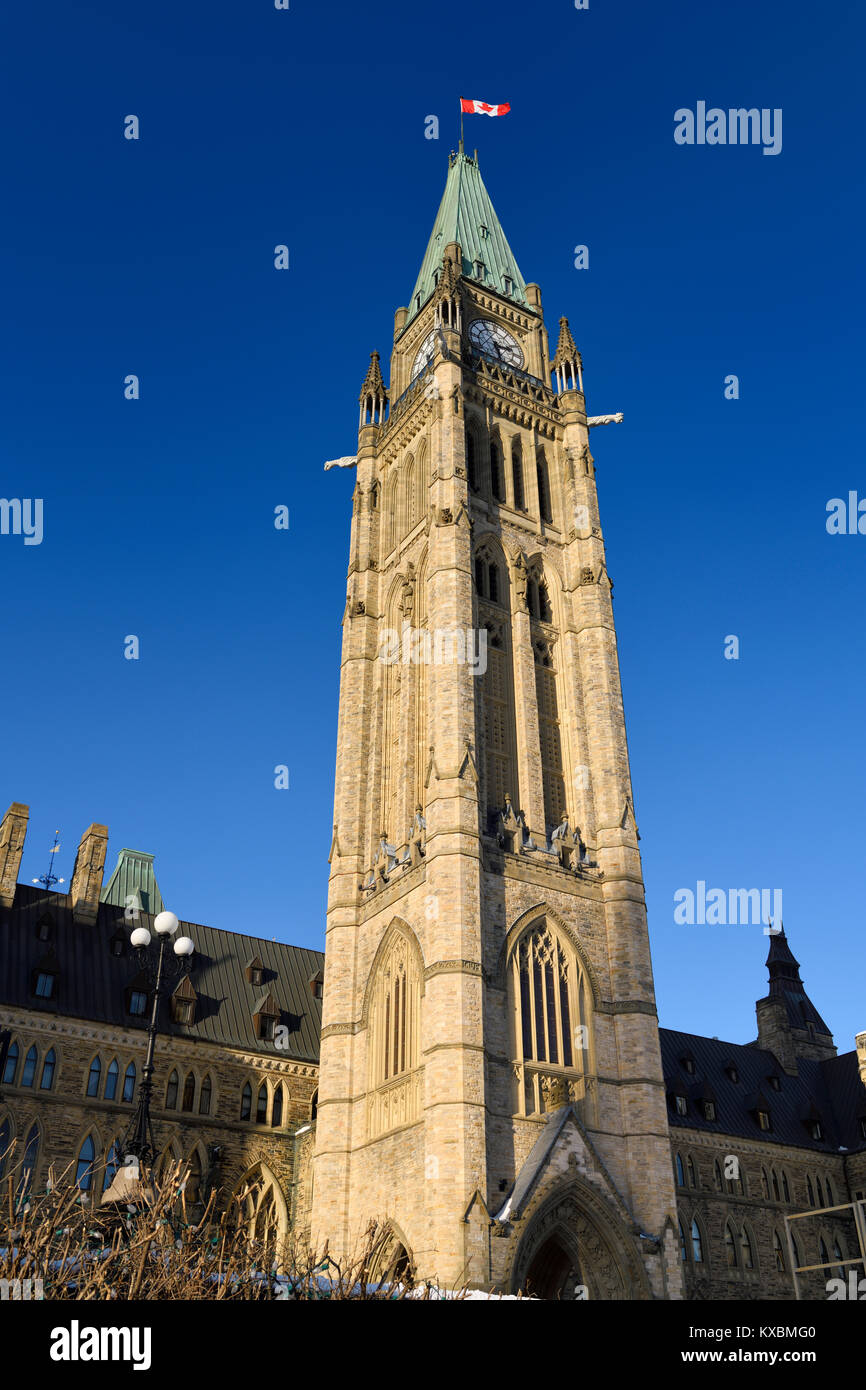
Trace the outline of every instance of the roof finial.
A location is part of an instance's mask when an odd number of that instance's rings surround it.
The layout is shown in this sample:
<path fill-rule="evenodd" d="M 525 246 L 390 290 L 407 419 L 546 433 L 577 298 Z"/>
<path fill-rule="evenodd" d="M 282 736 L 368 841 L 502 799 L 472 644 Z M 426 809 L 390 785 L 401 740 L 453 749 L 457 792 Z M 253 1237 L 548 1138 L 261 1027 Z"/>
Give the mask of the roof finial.
<path fill-rule="evenodd" d="M 55 884 L 62 884 L 64 879 L 55 875 L 52 871 L 54 861 L 49 858 L 49 866 L 46 873 L 31 880 L 35 884 L 42 883 L 47 891 L 51 891 Z M 55 839 L 54 844 L 48 855 L 53 855 L 59 852 L 60 848 L 59 839 L 59 829 L 55 833 Z"/>

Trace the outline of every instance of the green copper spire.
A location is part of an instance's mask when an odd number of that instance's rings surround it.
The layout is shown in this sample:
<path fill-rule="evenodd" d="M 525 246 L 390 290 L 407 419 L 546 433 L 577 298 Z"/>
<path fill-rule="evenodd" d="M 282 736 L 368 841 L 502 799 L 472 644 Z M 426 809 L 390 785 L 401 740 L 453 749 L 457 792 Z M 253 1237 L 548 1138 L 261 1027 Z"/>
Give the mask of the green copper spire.
<path fill-rule="evenodd" d="M 441 269 L 444 252 L 449 243 L 458 242 L 462 252 L 462 274 L 522 306 L 528 307 L 525 284 L 482 179 L 477 161 L 461 152 L 452 156 L 444 192 L 410 303 L 407 323 L 413 319 L 435 288 L 435 272 Z"/>
<path fill-rule="evenodd" d="M 154 855 L 124 848 L 120 850 L 116 867 L 102 893 L 100 902 L 122 907 L 136 907 L 145 913 L 155 915 L 162 911 L 164 906 L 154 872 Z"/>

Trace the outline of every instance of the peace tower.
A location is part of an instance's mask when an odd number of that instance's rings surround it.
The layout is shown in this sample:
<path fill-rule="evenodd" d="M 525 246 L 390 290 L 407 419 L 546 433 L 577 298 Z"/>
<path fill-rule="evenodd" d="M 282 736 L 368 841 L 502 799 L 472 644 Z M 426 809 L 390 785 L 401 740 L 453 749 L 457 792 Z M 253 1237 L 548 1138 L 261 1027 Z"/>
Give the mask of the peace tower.
<path fill-rule="evenodd" d="M 451 155 L 446 186 L 409 305 L 396 310 L 388 389 L 375 352 L 362 388 L 343 641 L 311 1234 L 339 1254 L 352 1247 L 371 1217 L 391 1223 L 393 1268 L 410 1255 L 422 1276 L 508 1290 L 529 1286 L 548 1297 L 677 1298 L 681 1288 L 670 1142 L 615 632 L 589 431 L 618 417 L 587 417 L 582 359 L 564 317 L 551 360 L 539 285 L 525 283 L 473 157 Z"/>

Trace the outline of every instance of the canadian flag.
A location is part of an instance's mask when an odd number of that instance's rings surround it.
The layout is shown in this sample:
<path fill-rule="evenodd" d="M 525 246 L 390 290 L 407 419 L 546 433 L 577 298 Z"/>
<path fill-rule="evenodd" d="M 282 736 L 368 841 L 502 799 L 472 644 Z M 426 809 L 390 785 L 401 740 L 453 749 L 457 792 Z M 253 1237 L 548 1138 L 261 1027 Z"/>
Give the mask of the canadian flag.
<path fill-rule="evenodd" d="M 502 116 L 510 111 L 510 104 L 492 104 L 481 101 L 461 98 L 461 112 L 471 114 L 479 114 L 491 116 Z"/>

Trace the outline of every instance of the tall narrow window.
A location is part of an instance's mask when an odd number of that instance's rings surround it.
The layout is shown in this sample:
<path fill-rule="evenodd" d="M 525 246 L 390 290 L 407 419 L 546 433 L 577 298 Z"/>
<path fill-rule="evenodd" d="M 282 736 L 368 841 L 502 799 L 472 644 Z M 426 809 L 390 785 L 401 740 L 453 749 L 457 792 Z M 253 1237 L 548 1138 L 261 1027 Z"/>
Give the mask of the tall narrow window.
<path fill-rule="evenodd" d="M 545 639 L 534 642 L 536 690 L 545 818 L 546 825 L 550 830 L 559 825 L 566 810 L 566 806 L 562 743 L 557 691 L 557 674 L 553 664 L 555 645 Z"/>
<path fill-rule="evenodd" d="M 467 428 L 465 436 L 467 476 L 468 484 L 471 491 L 477 491 L 477 448 L 474 433 Z"/>
<path fill-rule="evenodd" d="M 20 1053 L 18 1042 L 12 1042 L 8 1050 L 2 1076 L 2 1084 L 11 1085 L 15 1085 L 15 1079 Z"/>
<path fill-rule="evenodd" d="M 525 499 L 523 473 L 522 446 L 519 438 L 515 438 L 512 445 L 512 482 L 515 508 L 519 510 L 525 510 Z"/>
<path fill-rule="evenodd" d="M 689 1186 L 693 1187 L 697 1187 L 697 1179 L 695 1165 L 692 1157 L 689 1155 L 687 1159 L 687 1165 Z"/>
<path fill-rule="evenodd" d="M 37 1050 L 34 1044 L 28 1051 L 25 1060 L 20 1083 L 21 1087 L 32 1087 L 35 1075 L 37 1062 Z"/>
<path fill-rule="evenodd" d="M 754 1266 L 754 1261 L 752 1244 L 749 1235 L 745 1226 L 741 1229 L 740 1245 L 741 1261 L 744 1269 L 752 1270 Z"/>
<path fill-rule="evenodd" d="M 37 1162 L 40 1136 L 38 1126 L 34 1123 L 27 1136 L 19 1181 L 16 1191 L 16 1210 L 26 1203 L 32 1186 L 33 1177 Z"/>
<path fill-rule="evenodd" d="M 257 1124 L 266 1124 L 267 1120 L 268 1099 L 267 1090 L 267 1086 L 263 1083 L 260 1087 L 257 1100 L 256 1121 Z"/>
<path fill-rule="evenodd" d="M 193 1073 L 189 1071 L 185 1080 L 182 1101 L 182 1110 L 186 1112 L 191 1112 L 194 1107 L 195 1085 L 195 1078 Z"/>
<path fill-rule="evenodd" d="M 692 1250 L 694 1263 L 703 1263 L 703 1249 L 701 1233 L 696 1219 L 693 1219 L 691 1225 Z"/>
<path fill-rule="evenodd" d="M 683 1162 L 681 1155 L 678 1152 L 675 1157 L 675 1161 L 677 1185 L 681 1187 L 686 1187 L 685 1172 Z"/>
<path fill-rule="evenodd" d="M 76 1170 L 75 1184 L 84 1192 L 89 1191 L 92 1185 L 94 1173 L 94 1163 L 96 1155 L 95 1145 L 92 1136 L 88 1135 L 79 1152 Z"/>
<path fill-rule="evenodd" d="M 272 1108 L 271 1123 L 272 1127 L 278 1127 L 282 1125 L 284 1092 L 282 1083 L 279 1083 L 274 1092 Z"/>
<path fill-rule="evenodd" d="M 786 1264 L 783 1246 L 778 1232 L 774 1230 L 773 1237 L 773 1244 L 775 1267 L 778 1273 L 786 1273 Z"/>
<path fill-rule="evenodd" d="M 790 1190 L 789 1183 L 786 1172 L 783 1169 L 782 1174 L 782 1190 L 784 1199 L 786 1202 L 790 1202 Z"/>
<path fill-rule="evenodd" d="M 814 1193 L 811 1178 L 811 1177 L 807 1175 L 807 1194 L 809 1205 L 814 1207 L 815 1203 Z"/>
<path fill-rule="evenodd" d="M 52 1089 L 56 1066 L 56 1056 L 55 1051 L 52 1047 L 48 1052 L 44 1058 L 39 1089 L 48 1090 Z"/>
<path fill-rule="evenodd" d="M 503 462 L 501 444 L 497 438 L 492 438 L 490 442 L 490 465 L 491 491 L 493 499 L 499 502 L 504 502 L 505 498 Z"/>
<path fill-rule="evenodd" d="M 103 1185 L 103 1191 L 107 1190 L 113 1180 L 121 1161 L 121 1156 L 119 1144 L 119 1140 L 116 1139 L 110 1146 L 106 1161 Z"/>
<path fill-rule="evenodd" d="M 165 1109 L 176 1109 L 178 1096 L 179 1084 L 179 1078 L 177 1070 L 173 1069 L 169 1077 L 166 1089 Z"/>
<path fill-rule="evenodd" d="M 729 1225 L 725 1225 L 724 1235 L 726 1255 L 726 1260 L 728 1268 L 737 1268 L 737 1259 L 736 1246 L 733 1234 Z"/>
<path fill-rule="evenodd" d="M 243 1088 L 241 1102 L 240 1119 L 248 1121 L 251 1117 L 252 1097 L 252 1090 L 248 1081 Z"/>
<path fill-rule="evenodd" d="M 682 1222 L 678 1220 L 678 1225 L 680 1244 L 680 1258 L 683 1263 L 687 1263 L 687 1244 Z"/>
<path fill-rule="evenodd" d="M 99 1093 L 102 1066 L 100 1057 L 96 1055 L 91 1062 L 88 1077 L 86 1093 L 88 1097 L 97 1097 Z"/>
<path fill-rule="evenodd" d="M 123 1086 L 122 1101 L 126 1103 L 131 1103 L 133 1099 L 136 1079 L 136 1065 L 131 1061 L 126 1070 Z"/>
<path fill-rule="evenodd" d="M 777 1174 L 774 1168 L 771 1175 L 772 1177 L 772 1182 L 773 1196 L 775 1201 L 780 1201 L 780 1188 Z"/>
<path fill-rule="evenodd" d="M 209 1115 L 211 1111 L 212 1087 L 212 1082 L 209 1074 L 205 1076 L 200 1089 L 199 1106 L 199 1113 L 203 1115 Z"/>
<path fill-rule="evenodd" d="M 547 523 L 553 523 L 548 469 L 546 456 L 544 450 L 540 449 L 537 455 L 537 481 L 539 501 L 539 509 L 541 520 Z"/>
<path fill-rule="evenodd" d="M 513 806 L 519 805 L 516 771 L 516 733 L 514 712 L 513 673 L 508 624 L 489 611 L 490 617 L 479 624 L 486 630 L 487 667 L 476 687 L 481 700 L 481 718 L 483 733 L 485 792 L 488 812 L 504 808 L 506 795 L 511 796 Z"/>
<path fill-rule="evenodd" d="M 119 1069 L 117 1059 L 114 1058 L 108 1068 L 106 1078 L 104 1097 L 107 1101 L 116 1099 L 119 1076 Z"/>

